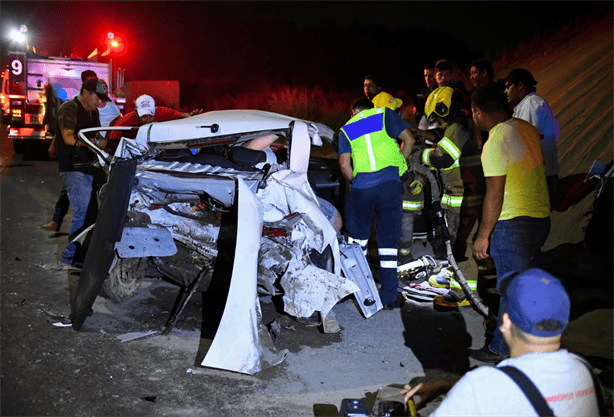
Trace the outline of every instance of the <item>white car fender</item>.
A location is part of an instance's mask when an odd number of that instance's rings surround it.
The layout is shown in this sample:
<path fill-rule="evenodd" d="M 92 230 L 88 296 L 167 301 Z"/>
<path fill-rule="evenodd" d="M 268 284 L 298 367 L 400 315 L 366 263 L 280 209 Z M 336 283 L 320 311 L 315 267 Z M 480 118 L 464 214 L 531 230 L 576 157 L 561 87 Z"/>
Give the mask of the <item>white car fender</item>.
<path fill-rule="evenodd" d="M 260 203 L 241 178 L 238 178 L 238 203 L 237 236 L 231 281 L 225 308 L 217 332 L 201 364 L 203 366 L 233 371 L 251 375 L 260 371 L 263 361 L 273 366 L 283 361 L 288 353 L 287 349 L 278 353 L 259 318 L 260 309 L 257 293 L 257 278 L 258 256 L 262 231 L 262 217 Z"/>

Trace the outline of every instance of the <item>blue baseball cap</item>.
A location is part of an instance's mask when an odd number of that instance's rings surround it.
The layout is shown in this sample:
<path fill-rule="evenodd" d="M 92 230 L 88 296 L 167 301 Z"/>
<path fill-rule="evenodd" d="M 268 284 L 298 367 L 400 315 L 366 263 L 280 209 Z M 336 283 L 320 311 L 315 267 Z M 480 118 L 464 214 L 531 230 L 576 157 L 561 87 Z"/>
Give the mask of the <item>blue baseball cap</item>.
<path fill-rule="evenodd" d="M 569 320 L 571 303 L 569 296 L 559 279 L 539 268 L 534 268 L 518 273 L 511 273 L 503 277 L 499 285 L 498 291 L 501 295 L 501 300 L 513 324 L 525 332 L 538 337 L 552 337 L 561 334 L 567 325 Z"/>

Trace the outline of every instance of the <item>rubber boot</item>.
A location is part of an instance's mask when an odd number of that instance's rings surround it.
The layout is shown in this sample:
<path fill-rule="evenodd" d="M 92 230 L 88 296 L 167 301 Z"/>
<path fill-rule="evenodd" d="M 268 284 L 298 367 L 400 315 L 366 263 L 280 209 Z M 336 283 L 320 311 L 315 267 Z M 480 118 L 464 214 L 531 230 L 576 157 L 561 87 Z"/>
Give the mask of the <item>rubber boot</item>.
<path fill-rule="evenodd" d="M 403 211 L 402 222 L 402 235 L 398 242 L 398 265 L 400 266 L 410 262 L 414 260 L 412 253 L 413 240 L 414 218 L 415 217 L 414 213 Z"/>
<path fill-rule="evenodd" d="M 438 226 L 435 232 L 435 235 L 431 242 L 433 251 L 433 255 L 435 259 L 447 259 L 447 251 L 445 241 L 440 226 Z"/>

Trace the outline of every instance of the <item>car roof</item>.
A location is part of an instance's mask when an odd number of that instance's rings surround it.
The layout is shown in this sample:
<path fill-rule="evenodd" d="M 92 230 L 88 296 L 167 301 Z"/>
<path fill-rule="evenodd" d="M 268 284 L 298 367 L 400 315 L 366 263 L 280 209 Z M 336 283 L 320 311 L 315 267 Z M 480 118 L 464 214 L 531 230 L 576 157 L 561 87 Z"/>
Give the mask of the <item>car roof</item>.
<path fill-rule="evenodd" d="M 225 110 L 221 111 L 213 111 L 186 118 L 151 124 L 148 141 L 152 143 L 165 143 L 193 139 L 222 137 L 232 135 L 242 135 L 251 136 L 251 133 L 265 132 L 283 129 L 287 129 L 292 121 L 301 120 L 289 116 L 258 110 Z"/>

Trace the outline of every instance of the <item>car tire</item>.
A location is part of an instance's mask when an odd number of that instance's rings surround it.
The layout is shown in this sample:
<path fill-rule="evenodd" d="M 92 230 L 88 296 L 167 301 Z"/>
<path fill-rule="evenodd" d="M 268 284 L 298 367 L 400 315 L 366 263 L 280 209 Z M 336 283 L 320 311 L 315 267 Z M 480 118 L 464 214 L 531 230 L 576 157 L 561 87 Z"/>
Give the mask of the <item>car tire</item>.
<path fill-rule="evenodd" d="M 149 263 L 149 258 L 117 258 L 117 261 L 110 271 L 109 275 L 103 284 L 103 288 L 108 297 L 119 301 L 131 297 L 138 289 L 142 281 L 146 274 Z"/>

